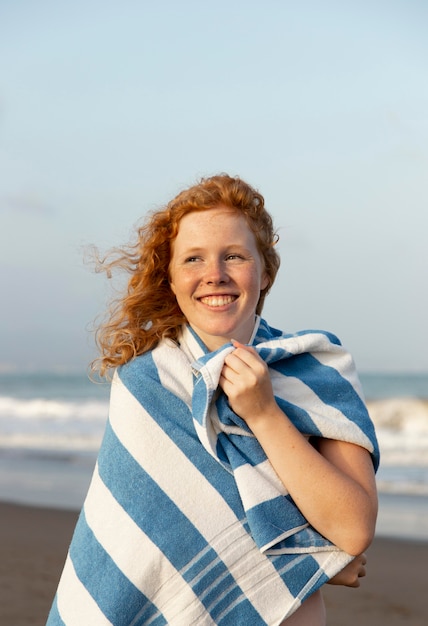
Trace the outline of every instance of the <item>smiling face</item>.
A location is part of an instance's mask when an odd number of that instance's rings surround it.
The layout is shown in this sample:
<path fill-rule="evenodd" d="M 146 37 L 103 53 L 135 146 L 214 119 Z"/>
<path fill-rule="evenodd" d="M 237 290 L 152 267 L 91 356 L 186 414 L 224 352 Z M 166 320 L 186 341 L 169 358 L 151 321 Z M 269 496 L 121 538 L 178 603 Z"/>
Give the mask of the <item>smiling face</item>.
<path fill-rule="evenodd" d="M 268 285 L 268 279 L 265 273 L 261 256 L 258 250 L 255 237 L 244 216 L 235 210 L 220 206 L 216 208 L 188 213 L 180 221 L 177 235 L 172 244 L 171 259 L 169 270 L 171 288 L 176 297 L 179 306 L 190 325 L 212 352 L 233 338 L 245 344 L 249 341 L 254 327 L 256 307 L 260 296 L 260 291 Z"/>

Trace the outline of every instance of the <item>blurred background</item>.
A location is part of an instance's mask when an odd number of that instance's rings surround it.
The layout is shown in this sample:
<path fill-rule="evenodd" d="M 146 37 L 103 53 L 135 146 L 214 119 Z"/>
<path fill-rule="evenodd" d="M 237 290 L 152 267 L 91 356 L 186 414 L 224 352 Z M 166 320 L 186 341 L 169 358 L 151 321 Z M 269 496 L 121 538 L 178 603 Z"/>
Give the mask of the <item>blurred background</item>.
<path fill-rule="evenodd" d="M 95 356 L 91 326 L 109 302 L 110 286 L 84 262 L 85 248 L 92 243 L 102 250 L 130 241 L 136 222 L 202 176 L 223 172 L 241 176 L 260 190 L 279 230 L 282 269 L 263 313 L 272 325 L 291 332 L 305 328 L 324 328 L 336 333 L 355 357 L 384 455 L 378 483 L 384 499 L 381 527 L 386 533 L 403 526 L 403 498 L 412 497 L 414 516 L 408 523 L 411 533 L 428 533 L 428 358 L 426 324 L 428 308 L 428 210 L 428 39 L 426 35 L 428 4 L 420 0 L 333 1 L 241 0 L 196 1 L 90 0 L 59 3 L 53 0 L 0 2 L 0 427 L 0 498 L 80 507 L 107 415 L 108 387 L 87 382 L 87 363 Z"/>

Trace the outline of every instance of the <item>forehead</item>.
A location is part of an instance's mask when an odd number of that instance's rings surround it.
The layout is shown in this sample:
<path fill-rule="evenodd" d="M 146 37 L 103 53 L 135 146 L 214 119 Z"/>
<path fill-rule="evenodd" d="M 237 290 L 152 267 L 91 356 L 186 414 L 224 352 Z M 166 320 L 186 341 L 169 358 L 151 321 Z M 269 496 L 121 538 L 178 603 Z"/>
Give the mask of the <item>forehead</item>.
<path fill-rule="evenodd" d="M 208 237 L 229 236 L 254 237 L 252 230 L 249 227 L 245 215 L 238 210 L 228 207 L 222 206 L 218 206 L 213 208 L 199 211 L 192 211 L 184 215 L 178 223 L 177 238 L 182 239 L 187 236 L 192 236 L 192 233 L 200 237 L 205 235 Z"/>
<path fill-rule="evenodd" d="M 243 212 L 229 207 L 219 206 L 214 208 L 197 211 L 192 211 L 184 215 L 178 223 L 178 230 L 175 238 L 170 240 L 170 247 L 171 261 L 185 255 L 199 251 L 209 251 L 217 253 L 234 250 L 246 253 L 252 257 L 259 259 L 263 262 L 263 255 L 259 248 L 257 238 L 254 232 L 250 227 Z"/>

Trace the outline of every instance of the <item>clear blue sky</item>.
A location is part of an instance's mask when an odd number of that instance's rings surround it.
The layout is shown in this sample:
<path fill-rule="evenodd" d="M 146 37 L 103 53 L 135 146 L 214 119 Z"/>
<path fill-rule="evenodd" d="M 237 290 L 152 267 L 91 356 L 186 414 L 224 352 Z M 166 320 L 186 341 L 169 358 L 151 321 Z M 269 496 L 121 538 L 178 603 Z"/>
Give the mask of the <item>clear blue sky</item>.
<path fill-rule="evenodd" d="M 290 1 L 286 0 L 151 1 L 55 0 L 0 2 L 0 269 L 1 291 L 0 368 L 84 368 L 94 353 L 87 327 L 104 307 L 109 291 L 104 278 L 93 274 L 83 263 L 82 247 L 91 242 L 104 248 L 127 241 L 135 222 L 149 210 L 161 205 L 199 177 L 224 171 L 244 177 L 263 193 L 281 235 L 282 271 L 265 308 L 265 317 L 274 325 L 290 331 L 322 327 L 338 334 L 354 355 L 360 370 L 428 371 L 427 321 L 428 317 L 428 3 L 423 0 Z"/>

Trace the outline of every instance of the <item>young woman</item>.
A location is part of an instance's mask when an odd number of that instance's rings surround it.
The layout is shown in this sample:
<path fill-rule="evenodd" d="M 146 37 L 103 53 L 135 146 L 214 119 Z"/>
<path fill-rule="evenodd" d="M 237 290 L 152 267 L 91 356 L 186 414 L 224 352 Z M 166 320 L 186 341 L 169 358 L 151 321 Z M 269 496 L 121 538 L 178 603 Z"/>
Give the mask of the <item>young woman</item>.
<path fill-rule="evenodd" d="M 103 265 L 108 272 L 117 266 L 130 272 L 127 292 L 118 300 L 98 334 L 101 355 L 95 366 L 103 376 L 113 369 L 110 417 L 92 481 L 74 536 L 48 624 L 181 625 L 280 625 L 324 626 L 326 617 L 320 589 L 327 581 L 356 586 L 364 573 L 365 551 L 373 539 L 377 510 L 374 473 L 378 462 L 376 438 L 366 410 L 351 358 L 332 334 L 307 330 L 290 336 L 272 328 L 259 317 L 279 267 L 272 222 L 261 195 L 241 179 L 222 175 L 209 178 L 182 192 L 140 228 L 136 245 L 118 250 Z"/>

